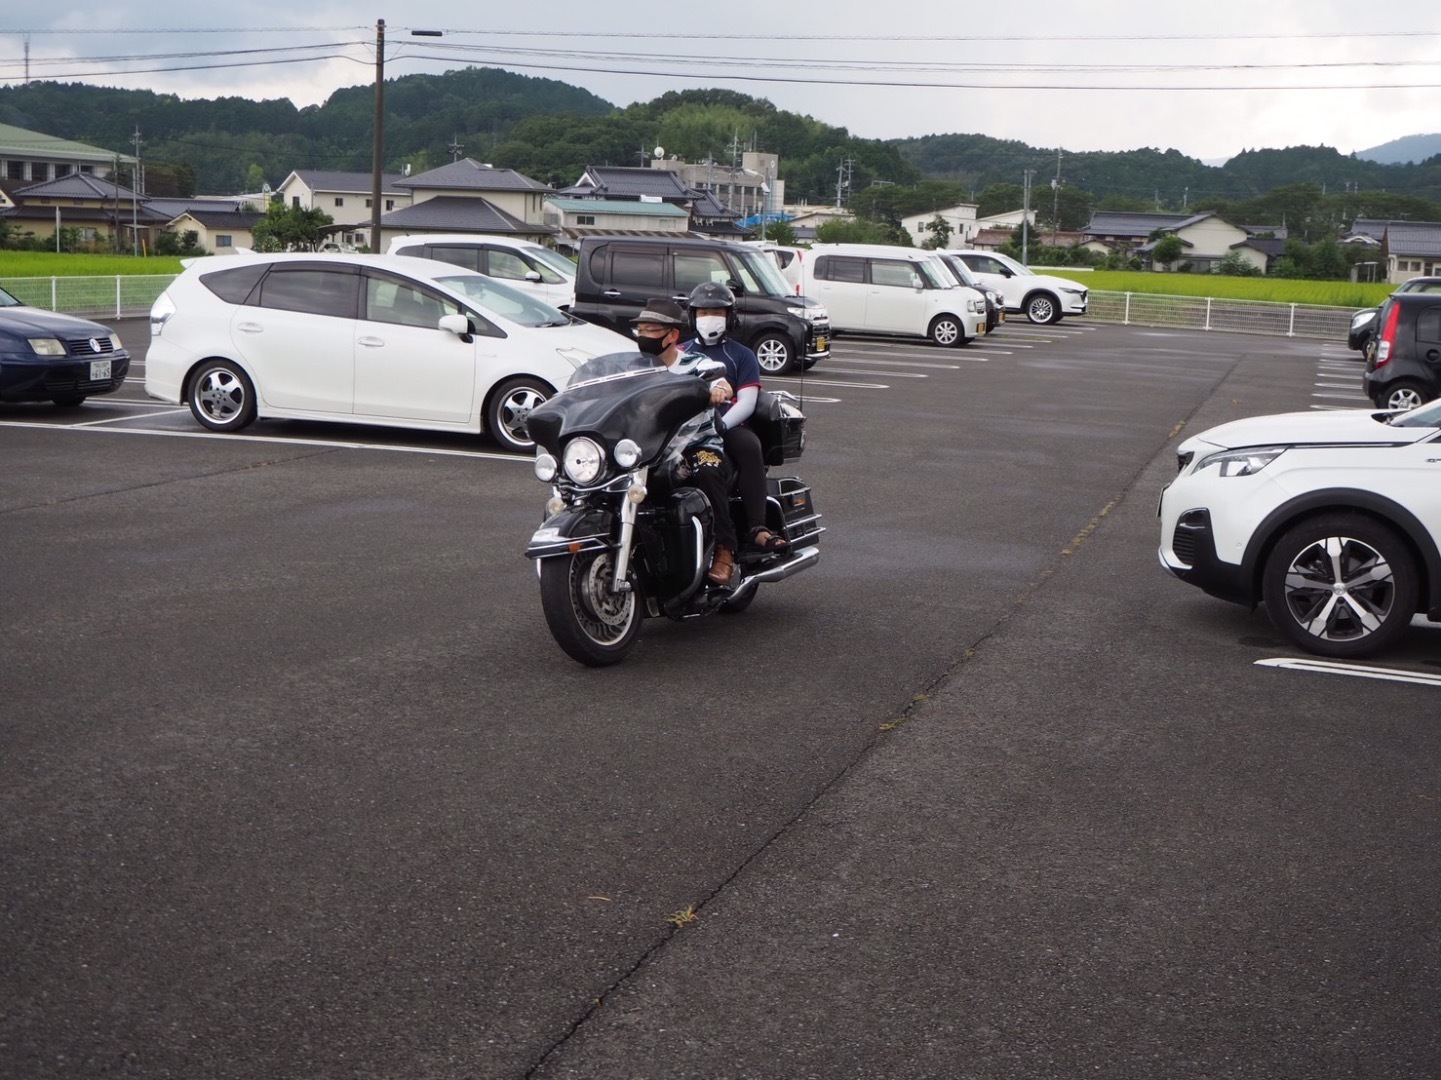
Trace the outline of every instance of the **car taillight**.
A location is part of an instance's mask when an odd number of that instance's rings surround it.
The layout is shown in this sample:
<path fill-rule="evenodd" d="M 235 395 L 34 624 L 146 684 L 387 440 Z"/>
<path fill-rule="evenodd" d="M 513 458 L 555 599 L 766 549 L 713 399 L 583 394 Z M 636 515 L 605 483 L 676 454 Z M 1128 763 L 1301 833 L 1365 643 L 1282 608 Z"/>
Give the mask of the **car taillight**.
<path fill-rule="evenodd" d="M 1377 349 L 1375 361 L 1377 368 L 1388 361 L 1399 320 L 1400 306 L 1392 303 Z"/>

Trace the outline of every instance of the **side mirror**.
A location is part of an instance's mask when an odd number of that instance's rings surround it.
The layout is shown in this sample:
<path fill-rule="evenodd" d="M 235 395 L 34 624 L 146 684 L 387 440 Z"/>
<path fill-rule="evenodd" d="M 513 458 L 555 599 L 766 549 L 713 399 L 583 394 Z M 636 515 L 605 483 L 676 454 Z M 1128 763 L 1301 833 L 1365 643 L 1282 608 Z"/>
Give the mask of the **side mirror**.
<path fill-rule="evenodd" d="M 438 322 L 438 329 L 452 333 L 468 343 L 471 339 L 472 331 L 469 318 L 463 314 L 448 314 L 442 316 Z"/>
<path fill-rule="evenodd" d="M 524 275 L 524 279 L 530 282 L 535 283 L 541 282 L 542 278 L 539 272 L 535 270 L 530 270 Z"/>
<path fill-rule="evenodd" d="M 745 288 L 737 279 L 732 278 L 727 281 L 727 286 L 737 298 L 745 294 Z"/>

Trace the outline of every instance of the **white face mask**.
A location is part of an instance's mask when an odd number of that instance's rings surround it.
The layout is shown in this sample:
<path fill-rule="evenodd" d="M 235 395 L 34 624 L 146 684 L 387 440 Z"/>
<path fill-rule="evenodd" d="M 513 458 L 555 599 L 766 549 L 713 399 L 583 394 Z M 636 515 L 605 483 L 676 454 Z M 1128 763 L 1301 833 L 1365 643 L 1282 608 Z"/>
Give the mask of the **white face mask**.
<path fill-rule="evenodd" d="M 697 335 L 704 344 L 709 345 L 717 343 L 725 333 L 727 320 L 722 316 L 698 316 L 695 321 Z"/>

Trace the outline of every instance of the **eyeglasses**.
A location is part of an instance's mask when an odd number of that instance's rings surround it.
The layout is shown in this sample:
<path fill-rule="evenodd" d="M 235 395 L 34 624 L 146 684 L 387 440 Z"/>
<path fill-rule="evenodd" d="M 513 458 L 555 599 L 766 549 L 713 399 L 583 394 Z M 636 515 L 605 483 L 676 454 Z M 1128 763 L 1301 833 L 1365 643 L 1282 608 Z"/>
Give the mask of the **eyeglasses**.
<path fill-rule="evenodd" d="M 670 327 L 654 325 L 637 325 L 632 328 L 633 335 L 637 337 L 659 338 L 663 337 L 674 328 Z"/>

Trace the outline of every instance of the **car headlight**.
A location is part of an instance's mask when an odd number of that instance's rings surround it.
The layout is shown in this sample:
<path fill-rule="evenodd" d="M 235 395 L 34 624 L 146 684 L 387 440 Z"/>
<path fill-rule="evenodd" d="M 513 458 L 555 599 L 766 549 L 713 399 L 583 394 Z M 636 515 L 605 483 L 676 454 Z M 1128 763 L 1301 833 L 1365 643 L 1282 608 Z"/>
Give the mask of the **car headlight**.
<path fill-rule="evenodd" d="M 1196 473 L 1213 466 L 1217 467 L 1222 477 L 1250 476 L 1262 470 L 1285 451 L 1286 447 L 1260 447 L 1223 451 L 1209 455 L 1202 459 L 1196 467 Z"/>
<path fill-rule="evenodd" d="M 544 450 L 538 448 L 534 468 L 535 474 L 539 480 L 548 483 L 554 480 L 558 470 L 558 463 L 552 455 Z"/>
<path fill-rule="evenodd" d="M 1073 295 L 1084 296 L 1087 291 L 1085 288 L 1073 288 L 1061 287 L 1060 291 Z"/>
<path fill-rule="evenodd" d="M 985 308 L 983 300 L 972 300 L 968 302 L 968 309 L 972 314 L 984 313 Z"/>
<path fill-rule="evenodd" d="M 28 343 L 33 351 L 39 356 L 65 356 L 65 350 L 63 343 L 54 338 L 29 338 Z"/>
<path fill-rule="evenodd" d="M 570 441 L 564 449 L 563 467 L 566 474 L 575 483 L 584 485 L 592 483 L 599 477 L 604 459 L 603 453 L 599 445 L 589 438 L 579 437 Z"/>

